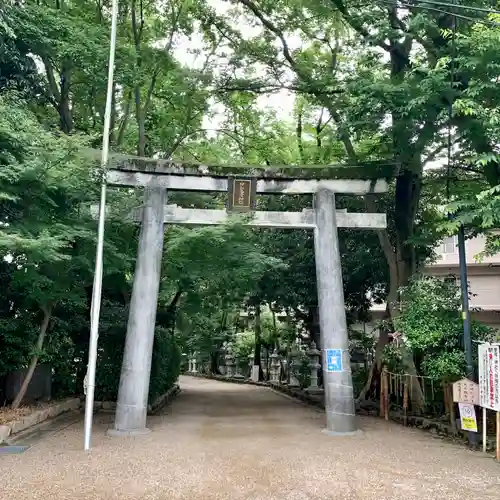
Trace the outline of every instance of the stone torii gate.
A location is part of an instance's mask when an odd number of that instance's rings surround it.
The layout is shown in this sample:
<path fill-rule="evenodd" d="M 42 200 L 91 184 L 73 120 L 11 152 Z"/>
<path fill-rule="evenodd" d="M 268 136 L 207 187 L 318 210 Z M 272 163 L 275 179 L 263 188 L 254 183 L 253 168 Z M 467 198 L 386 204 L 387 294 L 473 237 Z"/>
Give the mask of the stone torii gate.
<path fill-rule="evenodd" d="M 316 267 L 326 415 L 326 430 L 333 434 L 349 434 L 356 431 L 354 402 L 337 228 L 381 229 L 386 227 L 386 214 L 349 213 L 335 210 L 335 193 L 362 195 L 387 192 L 387 178 L 392 175 L 392 167 L 375 165 L 373 179 L 359 178 L 360 167 L 283 168 L 271 167 L 228 167 L 180 164 L 170 161 L 128 158 L 110 167 L 107 176 L 108 185 L 145 187 L 144 206 L 132 216 L 141 222 L 138 249 L 114 426 L 108 433 L 112 435 L 131 435 L 149 432 L 146 426 L 148 395 L 164 236 L 164 223 L 200 225 L 222 224 L 229 220 L 230 215 L 224 210 L 186 209 L 166 204 L 168 190 L 214 192 L 228 192 L 228 212 L 248 212 L 248 224 L 257 227 L 314 229 Z M 297 212 L 256 211 L 255 194 L 314 194 L 314 208 Z M 237 174 L 244 169 L 252 173 Z"/>

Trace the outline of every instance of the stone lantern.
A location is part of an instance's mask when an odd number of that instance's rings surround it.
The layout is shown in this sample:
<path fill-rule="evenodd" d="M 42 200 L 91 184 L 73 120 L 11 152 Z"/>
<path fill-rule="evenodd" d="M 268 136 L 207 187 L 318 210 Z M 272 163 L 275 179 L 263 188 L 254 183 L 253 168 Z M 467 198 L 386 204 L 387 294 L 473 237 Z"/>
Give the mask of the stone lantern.
<path fill-rule="evenodd" d="M 235 369 L 234 378 L 241 379 L 245 378 L 244 377 L 241 372 L 241 358 L 238 354 L 234 359 Z"/>
<path fill-rule="evenodd" d="M 308 392 L 313 393 L 319 393 L 323 391 L 318 385 L 318 371 L 321 366 L 319 362 L 320 358 L 320 351 L 318 350 L 314 341 L 312 341 L 309 349 L 306 354 L 309 356 L 310 360 L 309 366 L 311 371 L 310 380 L 310 385 L 307 389 Z"/>
<path fill-rule="evenodd" d="M 197 365 L 197 359 L 198 353 L 196 352 L 194 352 L 192 358 L 192 373 L 196 374 L 197 372 L 198 374 Z"/>
<path fill-rule="evenodd" d="M 251 378 L 252 376 L 253 367 L 254 363 L 255 353 L 252 351 L 248 356 L 248 378 Z"/>

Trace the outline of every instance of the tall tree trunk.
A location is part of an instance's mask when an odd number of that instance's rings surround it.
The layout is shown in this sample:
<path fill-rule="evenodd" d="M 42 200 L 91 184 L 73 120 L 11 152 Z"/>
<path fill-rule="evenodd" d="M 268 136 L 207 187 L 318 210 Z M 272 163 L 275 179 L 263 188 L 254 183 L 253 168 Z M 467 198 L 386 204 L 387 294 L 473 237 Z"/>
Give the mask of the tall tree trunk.
<path fill-rule="evenodd" d="M 166 312 L 168 316 L 168 327 L 171 331 L 172 336 L 175 332 L 176 320 L 178 304 L 183 292 L 181 289 L 178 289 L 175 295 L 170 304 L 166 307 Z"/>
<path fill-rule="evenodd" d="M 414 222 L 419 203 L 421 186 L 421 165 L 419 159 L 411 158 L 396 180 L 395 213 L 395 244 L 392 243 L 387 230 L 378 231 L 379 241 L 389 268 L 389 290 L 387 298 L 386 317 L 393 322 L 399 314 L 399 288 L 407 285 L 416 268 L 415 253 L 409 241 L 413 235 Z M 360 400 L 364 399 L 373 387 L 381 370 L 381 360 L 384 349 L 388 341 L 389 331 L 385 328 L 381 328 L 375 351 L 375 359 L 370 371 L 368 379 L 358 398 Z M 413 376 L 411 393 L 412 397 L 412 408 L 422 411 L 425 403 L 423 391 L 417 377 Z M 411 375 L 417 375 L 417 371 L 412 354 L 408 349 L 404 349 L 403 358 L 406 372 Z M 377 212 L 374 197 L 368 194 L 365 198 L 365 204 L 369 212 Z M 356 159 L 355 151 L 349 139 L 343 138 L 351 160 Z M 402 137 L 398 136 L 393 139 L 398 145 Z M 399 125 L 404 128 L 403 124 Z"/>
<path fill-rule="evenodd" d="M 42 348 L 51 316 L 52 306 L 50 303 L 49 305 L 40 307 L 43 312 L 43 317 L 35 349 L 35 353 L 32 357 L 27 372 L 20 389 L 11 406 L 14 409 L 18 409 L 25 396 L 27 390 L 31 381 L 38 362 L 40 352 Z"/>
<path fill-rule="evenodd" d="M 259 380 L 263 380 L 264 376 L 262 368 L 261 358 L 262 342 L 262 336 L 261 313 L 261 308 L 259 303 L 255 308 L 255 326 L 254 324 L 255 340 L 254 365 L 259 367 Z"/>
<path fill-rule="evenodd" d="M 136 86 L 135 92 L 136 110 L 136 120 L 138 128 L 138 141 L 137 150 L 138 156 L 142 158 L 146 156 L 146 141 L 145 118 L 145 113 L 141 106 L 141 94 L 140 87 Z"/>
<path fill-rule="evenodd" d="M 306 162 L 304 151 L 303 139 L 302 137 L 303 125 L 302 121 L 303 113 L 303 104 L 299 101 L 298 105 L 297 116 L 297 122 L 296 131 L 297 143 L 299 154 L 300 160 L 302 164 L 305 164 Z"/>
<path fill-rule="evenodd" d="M 372 365 L 371 365 L 367 380 L 357 399 L 360 401 L 366 399 L 368 394 L 377 390 L 377 382 L 380 378 L 382 367 L 382 356 L 389 339 L 389 331 L 387 327 L 381 326 L 379 329 L 379 336 L 376 343 L 374 357 Z M 386 318 L 390 316 L 388 303 L 386 309 Z"/>
<path fill-rule="evenodd" d="M 219 375 L 220 374 L 219 370 L 218 361 L 218 353 L 217 351 L 215 352 L 211 352 L 210 355 L 210 370 L 211 374 L 215 375 Z"/>
<path fill-rule="evenodd" d="M 59 105 L 60 127 L 65 134 L 70 134 L 73 129 L 73 117 L 70 92 L 71 87 L 72 65 L 70 59 L 66 59 L 63 61 L 60 79 L 60 98 Z"/>
<path fill-rule="evenodd" d="M 272 304 L 270 304 L 270 308 L 272 315 L 272 316 L 273 327 L 275 334 L 277 330 L 277 326 L 276 315 L 274 308 L 272 306 Z"/>
<path fill-rule="evenodd" d="M 411 277 L 416 270 L 415 254 L 413 246 L 410 241 L 414 234 L 414 223 L 418 208 L 420 197 L 422 178 L 422 166 L 419 159 L 419 152 L 415 152 L 415 156 L 410 161 L 406 169 L 401 172 L 396 181 L 395 220 L 397 275 L 398 288 L 407 286 Z M 403 345 L 402 350 L 402 358 L 404 369 L 407 374 L 412 375 L 411 380 L 412 386 L 410 391 L 412 408 L 418 412 L 424 411 L 425 397 L 417 375 L 418 375 L 412 352 Z M 390 307 L 392 321 L 399 315 L 399 307 Z M 398 300 L 397 293 L 393 300 Z"/>
<path fill-rule="evenodd" d="M 117 141 L 113 144 L 117 147 L 121 146 L 124 139 L 126 130 L 127 130 L 128 122 L 131 110 L 132 93 L 130 91 L 127 96 L 126 101 L 125 107 L 123 112 L 123 116 L 118 130 L 118 134 L 116 140 Z"/>
<path fill-rule="evenodd" d="M 399 276 L 396 255 L 387 230 L 377 230 L 379 241 L 388 265 L 389 271 L 389 290 L 386 302 L 386 306 L 385 319 L 394 319 L 397 315 L 399 310 L 398 305 Z M 381 372 L 382 356 L 389 339 L 389 330 L 386 326 L 379 328 L 379 336 L 376 343 L 373 363 L 371 367 L 367 381 L 365 385 L 358 396 L 358 400 L 364 400 L 373 387 L 376 391 L 376 382 L 379 378 Z M 367 195 L 365 198 L 365 204 L 368 211 L 374 213 L 377 211 L 376 203 L 372 195 Z"/>
<path fill-rule="evenodd" d="M 407 285 L 416 268 L 415 253 L 408 241 L 413 235 L 413 227 L 420 197 L 421 181 L 418 164 L 414 169 L 403 171 L 396 180 L 395 221 L 395 246 L 391 243 L 387 230 L 378 231 L 379 241 L 389 267 L 389 292 L 387 298 L 386 318 L 393 322 L 399 316 L 399 288 Z M 425 402 L 423 391 L 418 379 L 416 366 L 411 352 L 403 347 L 403 362 L 406 373 L 411 374 L 412 387 L 410 392 L 411 396 L 412 408 L 422 412 Z M 389 331 L 385 328 L 381 328 L 375 351 L 375 358 L 366 384 L 359 396 L 360 401 L 365 398 L 378 378 L 381 368 L 381 358 L 385 347 L 388 342 Z M 376 212 L 376 205 L 372 196 L 365 196 L 365 204 L 369 212 Z"/>
<path fill-rule="evenodd" d="M 279 353 L 280 347 L 280 341 L 279 337 L 277 333 L 277 326 L 276 313 L 274 309 L 271 304 L 269 304 L 272 316 L 273 330 L 273 335 L 275 339 L 274 345 L 274 349 Z"/>
<path fill-rule="evenodd" d="M 147 110 L 145 105 L 142 104 L 141 89 L 140 83 L 137 83 L 134 89 L 136 113 L 136 121 L 138 129 L 138 136 L 137 153 L 139 157 L 146 157 L 146 136 L 145 123 Z M 131 11 L 131 20 L 136 56 L 136 64 L 138 72 L 139 72 L 142 66 L 142 53 L 141 42 L 144 25 L 143 8 L 142 0 L 139 6 L 139 18 L 137 17 L 136 6 L 136 0 L 132 0 Z"/>

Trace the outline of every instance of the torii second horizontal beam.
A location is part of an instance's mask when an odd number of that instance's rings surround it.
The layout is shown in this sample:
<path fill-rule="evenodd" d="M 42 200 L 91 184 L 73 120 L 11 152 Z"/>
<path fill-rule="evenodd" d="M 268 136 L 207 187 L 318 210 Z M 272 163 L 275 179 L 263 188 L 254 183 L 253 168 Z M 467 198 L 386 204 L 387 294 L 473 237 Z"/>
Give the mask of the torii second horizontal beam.
<path fill-rule="evenodd" d="M 314 209 L 305 209 L 301 212 L 256 211 L 248 214 L 230 214 L 226 210 L 204 209 L 187 209 L 172 205 L 166 205 L 164 211 L 164 223 L 169 224 L 198 225 L 221 225 L 239 218 L 251 226 L 267 228 L 312 229 L 316 226 Z M 383 229 L 387 228 L 386 214 L 380 213 L 349 213 L 345 211 L 336 211 L 337 227 L 342 228 L 375 229 Z M 133 220 L 140 221 L 142 209 L 138 208 L 132 215 Z"/>

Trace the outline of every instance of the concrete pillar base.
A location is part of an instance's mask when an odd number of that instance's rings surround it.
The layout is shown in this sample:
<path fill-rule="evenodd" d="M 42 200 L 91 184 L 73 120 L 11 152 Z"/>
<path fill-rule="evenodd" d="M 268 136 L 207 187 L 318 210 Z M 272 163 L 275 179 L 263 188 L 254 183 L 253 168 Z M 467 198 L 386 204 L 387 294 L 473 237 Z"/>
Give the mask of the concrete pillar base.
<path fill-rule="evenodd" d="M 338 411 L 331 408 L 325 407 L 325 410 L 327 415 L 326 430 L 333 433 L 338 433 L 342 435 L 349 433 L 354 433 L 357 429 L 357 417 L 353 414 L 339 414 Z"/>
<path fill-rule="evenodd" d="M 347 432 L 332 431 L 327 429 L 323 429 L 322 431 L 323 433 L 333 437 L 350 437 L 361 436 L 364 434 L 362 430 L 346 431 Z"/>
<path fill-rule="evenodd" d="M 324 389 L 322 388 L 316 387 L 318 388 L 309 388 L 305 389 L 305 392 L 312 395 L 320 395 L 324 394 Z"/>
<path fill-rule="evenodd" d="M 151 433 L 151 429 L 147 428 L 131 430 L 119 430 L 112 428 L 106 432 L 107 436 L 112 437 L 129 437 L 146 435 Z"/>

